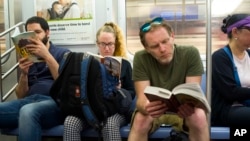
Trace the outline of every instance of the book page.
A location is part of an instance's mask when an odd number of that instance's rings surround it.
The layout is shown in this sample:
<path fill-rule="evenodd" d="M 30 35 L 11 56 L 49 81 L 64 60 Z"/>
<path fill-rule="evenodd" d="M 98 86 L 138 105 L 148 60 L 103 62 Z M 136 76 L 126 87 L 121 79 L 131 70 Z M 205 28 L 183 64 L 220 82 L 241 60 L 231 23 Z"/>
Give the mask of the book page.
<path fill-rule="evenodd" d="M 120 80 L 121 66 L 122 58 L 120 57 L 106 56 L 105 58 L 104 56 L 104 61 L 103 63 L 106 67 L 109 72 L 114 76 L 119 78 Z"/>
<path fill-rule="evenodd" d="M 170 99 L 170 98 L 172 94 L 171 94 L 172 92 L 166 89 L 152 86 L 147 86 L 144 91 L 144 92 L 149 100 L 151 101 L 152 99 L 152 101 L 155 100 Z"/>
<path fill-rule="evenodd" d="M 26 48 L 26 44 L 27 45 L 31 43 L 29 39 L 35 37 L 35 33 L 33 31 L 31 32 L 25 32 L 15 35 L 14 35 L 11 37 L 16 49 L 16 51 L 20 57 L 28 57 L 29 59 L 30 60 L 34 62 L 40 62 L 44 61 L 43 59 L 36 56 L 29 52 L 30 51 Z"/>
<path fill-rule="evenodd" d="M 100 62 L 103 63 L 104 61 L 104 57 L 98 54 L 95 54 L 91 52 L 86 52 L 87 54 L 92 56 Z"/>
<path fill-rule="evenodd" d="M 92 56 L 100 62 L 105 65 L 106 68 L 109 72 L 111 74 L 119 79 L 120 79 L 121 72 L 122 58 L 123 57 L 113 56 L 105 56 L 105 57 L 98 54 L 90 53 L 92 52 L 87 52 L 87 54 Z"/>
<path fill-rule="evenodd" d="M 204 93 L 203 92 L 199 84 L 197 83 L 187 83 L 179 85 L 173 89 L 174 96 L 175 95 L 176 95 L 179 102 L 182 103 L 187 103 L 185 102 L 191 103 L 195 106 L 200 107 L 204 109 L 208 112 L 212 111 L 211 110 L 207 100 Z"/>

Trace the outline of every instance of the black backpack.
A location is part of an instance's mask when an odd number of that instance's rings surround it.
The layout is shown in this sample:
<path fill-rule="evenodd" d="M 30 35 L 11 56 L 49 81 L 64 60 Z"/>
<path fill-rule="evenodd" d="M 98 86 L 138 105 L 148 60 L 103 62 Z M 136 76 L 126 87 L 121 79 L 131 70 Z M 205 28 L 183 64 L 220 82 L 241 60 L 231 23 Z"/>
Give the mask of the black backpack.
<path fill-rule="evenodd" d="M 130 94 L 121 92 L 123 91 L 116 88 L 116 87 L 119 82 L 119 80 L 108 72 L 105 66 L 92 56 L 85 53 L 69 52 L 64 55 L 64 59 L 60 64 L 59 71 L 60 75 L 55 81 L 50 91 L 51 95 L 56 102 L 60 107 L 62 111 L 65 116 L 69 115 L 73 115 L 78 117 L 83 118 L 93 127 L 100 132 L 107 118 L 117 113 L 124 114 L 128 111 L 132 102 L 132 98 Z"/>

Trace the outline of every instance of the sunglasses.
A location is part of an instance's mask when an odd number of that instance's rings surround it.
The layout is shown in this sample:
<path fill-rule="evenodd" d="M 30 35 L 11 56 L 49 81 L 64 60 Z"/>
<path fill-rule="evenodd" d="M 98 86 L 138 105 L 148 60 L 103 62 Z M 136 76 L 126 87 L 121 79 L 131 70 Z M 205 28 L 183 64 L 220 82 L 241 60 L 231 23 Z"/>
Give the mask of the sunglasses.
<path fill-rule="evenodd" d="M 140 31 L 146 32 L 150 30 L 152 24 L 157 24 L 157 25 L 162 23 L 163 19 L 164 18 L 158 17 L 157 17 L 152 20 L 146 23 L 141 26 Z"/>

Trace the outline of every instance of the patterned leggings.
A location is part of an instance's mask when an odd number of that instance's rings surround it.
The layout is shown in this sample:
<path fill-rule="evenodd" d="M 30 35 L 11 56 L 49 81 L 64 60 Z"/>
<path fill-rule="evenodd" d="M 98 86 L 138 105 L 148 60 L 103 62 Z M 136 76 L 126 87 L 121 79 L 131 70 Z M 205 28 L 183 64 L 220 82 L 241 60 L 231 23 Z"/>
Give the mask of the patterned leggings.
<path fill-rule="evenodd" d="M 87 122 L 77 117 L 73 116 L 67 116 L 64 122 L 64 129 L 63 140 L 66 141 L 81 141 L 81 132 L 86 129 L 90 127 L 87 123 Z M 115 114 L 107 119 L 107 123 L 104 126 L 103 131 L 102 129 L 103 140 L 106 141 L 122 141 L 120 134 L 120 127 L 126 124 L 126 120 L 124 116 L 119 114 Z"/>

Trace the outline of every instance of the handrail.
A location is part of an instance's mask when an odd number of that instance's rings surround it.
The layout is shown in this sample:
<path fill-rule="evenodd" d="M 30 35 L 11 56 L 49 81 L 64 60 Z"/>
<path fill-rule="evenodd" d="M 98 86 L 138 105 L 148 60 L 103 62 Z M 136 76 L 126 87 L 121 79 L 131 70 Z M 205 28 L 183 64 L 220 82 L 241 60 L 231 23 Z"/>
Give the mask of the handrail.
<path fill-rule="evenodd" d="M 0 32 L 0 37 L 4 36 L 4 35 L 8 34 L 17 27 L 24 25 L 24 22 L 19 22 L 19 23 L 10 28 L 6 30 L 1 33 Z"/>
<path fill-rule="evenodd" d="M 2 101 L 4 101 L 14 92 L 16 87 L 18 83 L 16 83 L 6 94 L 2 97 Z"/>
<path fill-rule="evenodd" d="M 17 63 L 12 67 L 5 73 L 4 74 L 3 76 L 2 74 L 2 79 L 4 79 L 9 75 L 16 69 L 17 69 L 18 65 L 20 64 L 18 63 Z"/>
<path fill-rule="evenodd" d="M 2 54 L 1 55 L 1 59 L 8 55 L 13 51 L 15 50 L 15 47 L 14 46 L 12 47 L 7 50 Z"/>
<path fill-rule="evenodd" d="M 16 83 L 6 94 L 2 95 L 1 100 L 4 101 L 13 93 L 18 83 Z M 17 69 L 17 68 L 19 64 L 20 63 L 16 63 L 13 67 L 10 68 L 7 72 L 3 74 L 1 79 L 3 80 L 4 79 L 9 75 L 16 69 Z M 2 86 L 2 83 L 1 84 Z"/>
<path fill-rule="evenodd" d="M 8 34 L 15 29 L 20 26 L 24 25 L 24 22 L 19 22 L 19 23 L 10 28 L 6 30 L 1 33 L 0 32 L 0 37 L 2 37 Z M 9 58 L 10 53 L 9 55 L 9 53 L 5 53 L 3 57 L 1 54 L 1 61 L 0 60 L 1 64 L 4 64 Z M 5 59 L 4 62 L 2 59 Z M 9 52 L 13 51 L 11 50 L 12 51 L 7 51 Z M 6 57 L 8 58 L 4 58 L 5 57 Z M 8 57 L 7 56 L 8 54 Z"/>
<path fill-rule="evenodd" d="M 15 52 L 15 46 L 13 46 L 9 48 L 2 54 L 1 53 L 0 63 L 1 61 L 0 70 L 2 75 L 0 81 L 0 95 L 1 97 L 0 102 L 5 101 L 14 91 L 18 83 L 17 81 L 4 95 L 3 92 L 3 80 L 18 68 L 19 63 L 17 62 L 8 70 L 4 73 L 2 71 L 2 65 L 7 62 L 10 58 L 8 57 L 6 56 L 11 56 L 10 55 L 14 50 Z M 0 32 L 0 38 L 4 36 L 11 34 L 9 33 L 11 32 L 17 28 L 19 28 L 24 25 L 24 22 L 19 22 L 19 23 L 2 32 L 1 34 Z M 5 58 L 6 60 L 4 62 L 3 64 L 2 59 L 4 59 Z M 6 42 L 7 41 L 12 42 L 10 41 L 12 40 L 5 40 L 5 44 Z M 9 44 L 10 46 L 10 43 Z M 7 59 L 6 58 L 7 57 Z"/>

